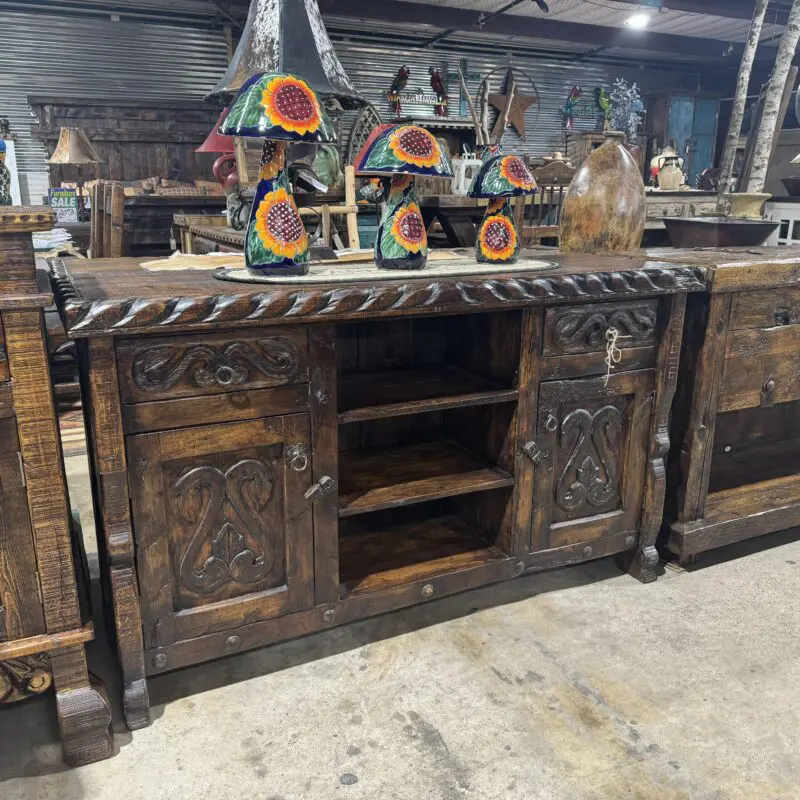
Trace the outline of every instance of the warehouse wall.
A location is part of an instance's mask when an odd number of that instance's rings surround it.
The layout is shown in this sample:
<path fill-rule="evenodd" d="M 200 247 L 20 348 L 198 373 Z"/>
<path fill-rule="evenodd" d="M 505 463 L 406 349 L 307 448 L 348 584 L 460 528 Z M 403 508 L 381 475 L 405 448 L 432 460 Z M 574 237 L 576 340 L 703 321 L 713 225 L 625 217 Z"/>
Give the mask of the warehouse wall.
<path fill-rule="evenodd" d="M 38 202 L 47 191 L 46 155 L 43 145 L 32 137 L 30 129 L 35 122 L 26 99 L 28 95 L 165 101 L 174 100 L 199 102 L 223 72 L 227 61 L 223 31 L 128 21 L 115 22 L 105 19 L 83 19 L 8 12 L 4 16 L 3 48 L 0 57 L 0 116 L 8 117 L 18 138 L 17 146 L 21 183 L 25 201 Z M 527 141 L 521 141 L 512 131 L 507 134 L 505 145 L 516 152 L 539 156 L 564 147 L 563 107 L 572 86 L 578 84 L 590 94 L 598 85 L 610 86 L 616 76 L 636 81 L 645 93 L 679 87 L 690 89 L 698 85 L 699 76 L 694 73 L 609 65 L 592 60 L 572 60 L 510 55 L 496 45 L 454 45 L 447 51 L 390 46 L 359 43 L 357 31 L 345 37 L 335 32 L 332 36 L 338 55 L 357 87 L 388 121 L 392 115 L 385 94 L 401 64 L 409 64 L 413 73 L 408 87 L 429 89 L 429 66 L 445 72 L 457 70 L 460 58 L 468 58 L 468 72 L 483 75 L 494 69 L 493 92 L 503 88 L 506 66 L 516 68 L 523 93 L 531 94 L 522 72 L 536 83 L 542 107 L 530 109 L 526 116 Z M 344 145 L 354 115 L 348 114 L 342 121 Z M 576 130 L 595 128 L 591 121 L 577 121 Z M 481 80 L 469 79 L 468 88 L 474 96 Z"/>
<path fill-rule="evenodd" d="M 599 85 L 610 89 L 616 77 L 637 83 L 643 93 L 682 88 L 689 91 L 697 86 L 699 78 L 696 72 L 671 72 L 627 66 L 620 67 L 589 61 L 572 61 L 510 56 L 496 48 L 491 52 L 480 53 L 459 51 L 441 53 L 435 50 L 418 50 L 335 42 L 337 53 L 356 87 L 379 111 L 386 122 L 391 120 L 391 108 L 385 96 L 399 68 L 405 63 L 412 69 L 408 87 L 430 89 L 428 67 L 439 68 L 443 76 L 448 71 L 457 71 L 460 59 L 467 58 L 467 71 L 482 76 L 468 81 L 468 88 L 474 99 L 478 92 L 482 78 L 491 70 L 496 70 L 490 85 L 493 92 L 500 92 L 504 87 L 507 66 L 513 67 L 522 93 L 531 95 L 532 91 L 523 73 L 527 73 L 538 89 L 541 107 L 529 109 L 526 115 L 527 141 L 522 141 L 513 130 L 507 131 L 503 147 L 516 153 L 534 156 L 546 155 L 555 150 L 565 150 L 564 118 L 561 111 L 573 86 L 578 85 L 590 96 Z M 598 126 L 591 121 L 576 120 L 575 130 L 594 130 Z M 456 86 L 449 91 L 458 94 Z M 344 119 L 343 130 L 349 130 Z"/>
<path fill-rule="evenodd" d="M 84 19 L 6 12 L 3 16 L 3 43 L 0 51 L 0 117 L 8 117 L 17 136 L 16 148 L 23 202 L 39 203 L 48 186 L 45 148 L 31 136 L 31 127 L 35 122 L 26 99 L 28 95 L 167 101 L 173 100 L 198 102 L 224 71 L 227 62 L 225 42 L 221 31 L 124 21 L 115 23 L 108 19 Z"/>

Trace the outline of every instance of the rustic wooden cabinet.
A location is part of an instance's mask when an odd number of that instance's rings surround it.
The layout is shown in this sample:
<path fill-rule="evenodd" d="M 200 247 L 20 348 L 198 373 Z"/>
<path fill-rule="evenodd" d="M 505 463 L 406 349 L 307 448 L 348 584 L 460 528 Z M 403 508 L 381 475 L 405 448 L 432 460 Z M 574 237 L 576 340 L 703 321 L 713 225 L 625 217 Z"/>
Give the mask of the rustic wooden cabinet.
<path fill-rule="evenodd" d="M 682 444 L 679 456 L 671 461 L 668 549 L 684 560 L 710 549 L 800 524 L 800 286 L 800 256 L 793 247 L 762 248 L 739 251 L 693 253 L 679 251 L 670 257 L 709 268 L 709 291 L 692 297 L 689 304 L 679 394 L 676 404 L 672 438 Z"/>
<path fill-rule="evenodd" d="M 78 341 L 107 591 L 114 610 L 128 724 L 136 728 L 149 722 L 146 676 L 558 565 L 618 554 L 636 578 L 654 581 L 664 495 L 668 416 L 675 385 L 687 293 L 705 288 L 705 271 L 631 257 L 557 256 L 558 264 L 543 272 L 402 280 L 326 285 L 256 285 L 223 283 L 204 272 L 147 273 L 131 259 L 52 265 L 66 330 Z M 608 348 L 612 348 L 614 371 L 608 375 Z"/>
<path fill-rule="evenodd" d="M 43 310 L 52 300 L 50 293 L 41 293 L 37 284 L 31 232 L 51 229 L 55 218 L 47 208 L 8 207 L 0 210 L 0 707 L 54 689 L 65 760 L 76 766 L 112 756 L 111 717 L 104 691 L 88 674 L 84 643 L 94 637 L 87 606 L 87 581 L 75 571 L 82 566 L 81 545 L 72 527 L 45 341 Z"/>

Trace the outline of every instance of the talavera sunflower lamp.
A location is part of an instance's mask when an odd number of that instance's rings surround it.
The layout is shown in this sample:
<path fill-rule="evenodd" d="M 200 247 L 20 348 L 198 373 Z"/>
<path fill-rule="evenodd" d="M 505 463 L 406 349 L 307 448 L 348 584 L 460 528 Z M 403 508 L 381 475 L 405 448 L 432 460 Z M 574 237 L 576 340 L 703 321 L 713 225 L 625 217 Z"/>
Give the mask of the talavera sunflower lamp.
<path fill-rule="evenodd" d="M 517 260 L 520 247 L 510 202 L 511 197 L 534 194 L 537 188 L 535 180 L 525 162 L 519 156 L 492 154 L 487 151 L 487 157 L 472 182 L 467 195 L 473 198 L 488 198 L 490 202 L 480 226 L 476 243 L 476 258 L 479 263 L 512 263 Z"/>
<path fill-rule="evenodd" d="M 379 125 L 373 132 L 356 158 L 354 165 L 357 175 L 391 177 L 391 182 L 377 234 L 375 249 L 375 261 L 378 266 L 385 269 L 423 269 L 426 263 L 428 247 L 426 229 L 416 198 L 414 184 L 415 176 L 452 177 L 453 173 L 449 157 L 432 134 L 420 126 L 402 125 Z"/>
<path fill-rule="evenodd" d="M 254 275 L 302 275 L 308 273 L 309 251 L 308 236 L 294 200 L 286 169 L 286 142 L 335 143 L 337 138 L 333 126 L 322 107 L 316 94 L 303 79 L 287 74 L 267 73 L 254 76 L 242 86 L 219 130 L 224 135 L 264 139 L 259 177 L 245 240 L 245 260 L 248 271 Z"/>

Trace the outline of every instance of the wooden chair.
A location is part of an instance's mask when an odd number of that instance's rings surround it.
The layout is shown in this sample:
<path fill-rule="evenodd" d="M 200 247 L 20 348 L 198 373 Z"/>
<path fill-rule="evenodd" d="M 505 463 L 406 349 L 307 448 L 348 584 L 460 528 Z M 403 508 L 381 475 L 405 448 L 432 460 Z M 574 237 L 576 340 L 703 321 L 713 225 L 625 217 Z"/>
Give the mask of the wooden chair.
<path fill-rule="evenodd" d="M 529 205 L 524 205 L 525 198 L 518 198 L 515 210 L 522 246 L 540 245 L 543 239 L 559 239 L 561 210 L 568 187 L 577 170 L 565 162 L 554 161 L 533 170 L 533 174 L 538 186 L 538 192 L 533 197 Z"/>
<path fill-rule="evenodd" d="M 93 189 L 92 197 L 90 250 L 92 258 L 115 258 L 122 257 L 123 253 L 124 219 L 124 189 L 122 184 L 114 181 L 98 180 Z"/>

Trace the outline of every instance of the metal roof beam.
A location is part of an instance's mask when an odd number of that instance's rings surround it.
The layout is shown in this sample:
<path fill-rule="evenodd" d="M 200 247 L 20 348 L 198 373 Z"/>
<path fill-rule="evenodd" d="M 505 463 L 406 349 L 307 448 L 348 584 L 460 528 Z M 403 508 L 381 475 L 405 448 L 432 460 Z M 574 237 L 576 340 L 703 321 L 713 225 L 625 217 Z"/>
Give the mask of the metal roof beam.
<path fill-rule="evenodd" d="M 393 0 L 318 0 L 322 14 L 384 21 L 409 26 L 424 24 L 447 30 L 490 33 L 505 36 L 528 37 L 582 43 L 605 48 L 623 48 L 673 53 L 697 58 L 700 61 L 714 61 L 723 59 L 723 42 L 716 39 L 699 38 L 620 28 L 557 21 L 543 16 L 530 17 L 504 14 L 489 20 L 482 26 L 478 26 L 478 12 L 451 7 Z M 733 44 L 726 60 L 741 59 L 743 44 Z M 774 58 L 775 49 L 761 46 L 758 57 Z"/>
<path fill-rule="evenodd" d="M 660 7 L 671 11 L 695 13 L 728 18 L 751 20 L 754 12 L 755 0 L 660 0 Z M 772 0 L 769 5 L 766 21 L 774 24 L 783 25 L 787 23 L 791 3 L 786 0 Z M 659 0 L 615 0 L 618 2 L 638 6 L 648 5 L 659 6 Z"/>

